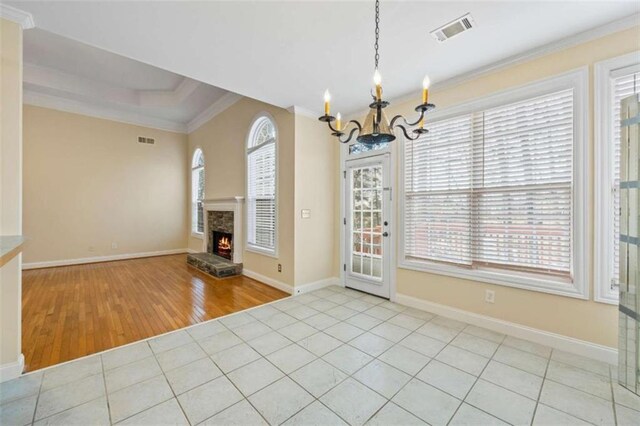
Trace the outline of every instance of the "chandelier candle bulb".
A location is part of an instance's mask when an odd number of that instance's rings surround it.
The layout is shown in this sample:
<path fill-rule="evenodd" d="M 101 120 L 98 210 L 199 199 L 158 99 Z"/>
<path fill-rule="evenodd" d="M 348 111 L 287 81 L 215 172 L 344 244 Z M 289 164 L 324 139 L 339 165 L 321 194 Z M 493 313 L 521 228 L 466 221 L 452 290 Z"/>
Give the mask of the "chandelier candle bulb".
<path fill-rule="evenodd" d="M 428 91 L 430 84 L 430 80 L 428 76 L 425 76 L 423 82 L 422 101 L 423 104 L 426 104 L 428 101 Z"/>
<path fill-rule="evenodd" d="M 374 73 L 373 79 L 375 86 L 376 96 L 376 98 L 379 102 L 382 98 L 381 76 L 381 75 L 378 70 L 377 68 Z"/>
<path fill-rule="evenodd" d="M 336 118 L 336 129 L 339 131 L 341 131 L 341 114 L 339 113 L 337 113 Z"/>
<path fill-rule="evenodd" d="M 329 89 L 326 89 L 324 95 L 324 106 L 325 114 L 327 117 L 330 113 L 330 104 L 331 96 L 328 90 Z"/>

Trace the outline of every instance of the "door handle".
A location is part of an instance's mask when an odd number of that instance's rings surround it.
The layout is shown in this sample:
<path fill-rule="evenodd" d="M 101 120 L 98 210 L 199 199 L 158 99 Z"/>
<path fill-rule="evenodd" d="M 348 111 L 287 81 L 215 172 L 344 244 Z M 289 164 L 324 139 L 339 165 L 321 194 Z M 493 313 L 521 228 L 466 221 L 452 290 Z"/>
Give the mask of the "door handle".
<path fill-rule="evenodd" d="M 382 235 L 384 237 L 388 237 L 389 235 L 389 233 L 385 231 Z"/>

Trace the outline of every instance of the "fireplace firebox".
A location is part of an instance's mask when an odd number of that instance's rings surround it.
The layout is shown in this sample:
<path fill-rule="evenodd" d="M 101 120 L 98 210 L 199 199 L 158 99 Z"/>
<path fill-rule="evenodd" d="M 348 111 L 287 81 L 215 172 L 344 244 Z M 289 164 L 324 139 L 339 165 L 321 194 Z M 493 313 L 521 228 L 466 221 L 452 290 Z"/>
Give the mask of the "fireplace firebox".
<path fill-rule="evenodd" d="M 231 260 L 233 251 L 233 236 L 231 233 L 212 231 L 212 243 L 211 252 L 215 255 Z"/>

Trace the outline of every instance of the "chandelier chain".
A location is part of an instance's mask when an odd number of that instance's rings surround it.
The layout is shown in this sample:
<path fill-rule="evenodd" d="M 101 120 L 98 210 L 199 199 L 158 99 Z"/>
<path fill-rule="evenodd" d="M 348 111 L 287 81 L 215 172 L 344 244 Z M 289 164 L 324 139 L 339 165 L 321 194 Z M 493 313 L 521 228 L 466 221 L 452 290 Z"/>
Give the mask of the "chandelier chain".
<path fill-rule="evenodd" d="M 379 55 L 379 21 L 380 23 L 379 14 L 379 0 L 376 0 L 375 5 L 375 41 L 374 45 L 375 53 L 375 67 L 376 71 L 378 69 Z"/>

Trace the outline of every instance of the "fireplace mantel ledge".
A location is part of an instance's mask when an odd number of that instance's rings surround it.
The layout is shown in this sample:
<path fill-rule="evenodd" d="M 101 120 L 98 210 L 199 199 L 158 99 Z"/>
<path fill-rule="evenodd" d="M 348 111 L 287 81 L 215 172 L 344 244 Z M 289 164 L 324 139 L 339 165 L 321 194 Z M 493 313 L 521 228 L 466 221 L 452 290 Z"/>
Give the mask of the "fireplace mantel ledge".
<path fill-rule="evenodd" d="M 204 204 L 227 203 L 232 202 L 238 203 L 242 203 L 244 200 L 244 196 L 236 196 L 234 197 L 219 198 L 209 199 L 203 199 L 202 202 Z"/>

